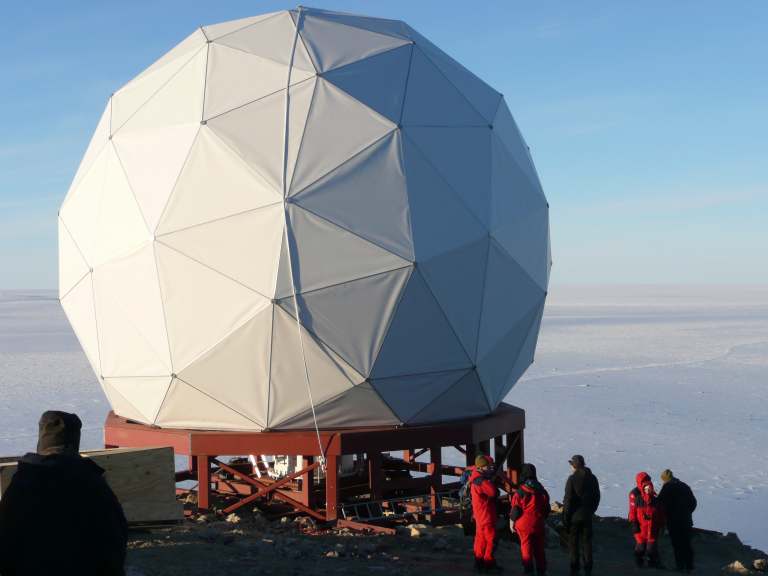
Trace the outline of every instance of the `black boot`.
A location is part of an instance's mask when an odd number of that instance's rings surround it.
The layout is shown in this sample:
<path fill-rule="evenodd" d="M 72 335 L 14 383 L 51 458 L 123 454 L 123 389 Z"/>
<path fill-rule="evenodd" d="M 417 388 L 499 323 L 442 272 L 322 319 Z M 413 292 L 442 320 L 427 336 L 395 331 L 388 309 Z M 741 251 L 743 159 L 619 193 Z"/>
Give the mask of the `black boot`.
<path fill-rule="evenodd" d="M 492 561 L 485 564 L 485 572 L 490 573 L 499 573 L 503 572 L 503 568 L 497 564 L 495 560 Z"/>
<path fill-rule="evenodd" d="M 482 558 L 475 558 L 474 565 L 474 570 L 477 572 L 481 573 L 485 572 L 485 563 Z"/>

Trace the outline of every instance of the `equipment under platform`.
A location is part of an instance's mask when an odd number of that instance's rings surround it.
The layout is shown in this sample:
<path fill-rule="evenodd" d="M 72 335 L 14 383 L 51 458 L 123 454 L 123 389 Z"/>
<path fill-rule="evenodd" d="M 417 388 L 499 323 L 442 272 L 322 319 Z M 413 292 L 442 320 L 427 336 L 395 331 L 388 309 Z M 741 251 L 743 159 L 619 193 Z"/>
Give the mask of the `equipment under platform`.
<path fill-rule="evenodd" d="M 176 456 L 188 456 L 188 469 L 177 473 L 177 481 L 197 480 L 197 508 L 210 509 L 213 495 L 226 500 L 225 514 L 259 500 L 279 501 L 296 511 L 323 521 L 333 521 L 355 527 L 395 520 L 402 515 L 435 521 L 449 512 L 447 502 L 455 496 L 464 467 L 443 465 L 443 449 L 455 449 L 463 455 L 466 465 L 472 464 L 477 453 L 492 454 L 505 477 L 513 486 L 524 457 L 523 433 L 525 425 L 525 410 L 502 403 L 492 414 L 477 418 L 429 425 L 321 430 L 318 437 L 314 430 L 251 432 L 168 429 L 133 422 L 109 412 L 104 427 L 105 447 L 172 447 Z M 287 455 L 297 463 L 276 476 L 275 464 L 261 455 Z M 456 481 L 445 482 L 446 476 Z"/>

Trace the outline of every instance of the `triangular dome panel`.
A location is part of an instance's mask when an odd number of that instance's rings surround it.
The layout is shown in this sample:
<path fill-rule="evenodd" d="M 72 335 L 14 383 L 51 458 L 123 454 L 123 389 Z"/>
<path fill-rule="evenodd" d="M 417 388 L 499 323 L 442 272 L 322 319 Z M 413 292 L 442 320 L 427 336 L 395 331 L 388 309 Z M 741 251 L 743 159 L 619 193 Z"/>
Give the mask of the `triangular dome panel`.
<path fill-rule="evenodd" d="M 185 229 L 159 237 L 158 241 L 236 281 L 258 292 L 266 298 L 272 298 L 275 292 L 278 265 L 279 252 L 284 232 L 284 210 L 282 204 L 276 204 Z"/>
<path fill-rule="evenodd" d="M 153 424 L 152 420 L 147 420 L 144 414 L 131 402 L 122 395 L 112 384 L 112 380 L 107 381 L 101 378 L 100 383 L 102 389 L 105 394 L 114 413 L 129 420 L 146 424 Z"/>
<path fill-rule="evenodd" d="M 90 268 L 80 252 L 63 222 L 59 217 L 58 224 L 59 277 L 59 297 L 62 298 L 90 272 Z"/>
<path fill-rule="evenodd" d="M 470 357 L 475 357 L 477 346 L 489 245 L 489 240 L 485 238 L 476 242 L 423 262 L 419 268 L 432 291 Z"/>
<path fill-rule="evenodd" d="M 545 295 L 545 291 L 534 282 L 525 272 L 496 242 L 491 240 L 489 252 L 478 353 L 478 359 L 485 357 L 502 338 L 506 337 L 511 327 L 518 326 L 521 319 L 526 317 L 539 307 Z M 533 320 L 528 320 L 529 326 Z"/>
<path fill-rule="evenodd" d="M 409 138 L 405 137 L 403 141 L 403 154 L 410 204 L 410 211 L 416 260 L 421 262 L 470 244 L 487 237 L 487 231 L 463 203 L 457 194 L 434 168 Z"/>
<path fill-rule="evenodd" d="M 93 294 L 92 276 L 85 276 L 76 286 L 75 285 L 61 301 L 62 307 L 73 329 L 82 348 L 94 371 L 97 375 L 101 374 L 101 368 L 98 335 Z"/>
<path fill-rule="evenodd" d="M 214 43 L 209 49 L 204 118 L 208 119 L 287 88 L 289 79 L 289 66 L 236 49 Z M 291 85 L 306 80 L 314 74 L 295 67 L 290 76 Z"/>
<path fill-rule="evenodd" d="M 419 148 L 427 159 L 459 195 L 463 202 L 486 228 L 490 228 L 491 192 L 491 130 L 487 127 L 411 127 L 406 129 L 406 134 Z"/>
<path fill-rule="evenodd" d="M 480 115 L 469 102 L 445 76 L 424 54 L 419 48 L 414 47 L 405 101 L 402 123 L 406 125 L 447 126 L 488 126 L 489 122 Z"/>
<path fill-rule="evenodd" d="M 302 328 L 300 343 L 297 321 L 278 306 L 274 306 L 269 405 L 269 428 L 279 428 L 287 421 L 311 408 L 303 360 L 305 358 L 313 403 L 317 406 L 364 381 L 364 377 L 357 372 L 327 347 Z"/>
<path fill-rule="evenodd" d="M 348 13 L 312 8 L 304 8 L 304 13 L 310 13 L 312 16 L 333 22 L 366 30 L 380 34 L 388 35 L 397 38 L 407 40 L 412 40 L 412 30 L 403 21 L 357 15 Z M 297 11 L 291 11 L 295 21 L 297 15 Z"/>
<path fill-rule="evenodd" d="M 215 346 L 240 326 L 271 304 L 269 299 L 242 285 L 158 242 L 156 248 L 161 288 L 165 305 L 165 314 L 174 369 L 178 374 L 203 353 Z"/>
<path fill-rule="evenodd" d="M 413 260 L 414 254 L 411 232 L 407 186 L 401 160 L 399 131 L 395 131 L 353 158 L 294 197 L 297 204 L 372 242 L 408 260 Z"/>
<path fill-rule="evenodd" d="M 332 349 L 363 375 L 369 374 L 376 354 L 380 347 L 389 322 L 410 272 L 410 267 L 396 270 L 298 295 L 297 299 L 301 322 L 313 334 Z M 295 318 L 295 304 L 292 296 L 280 301 L 280 306 Z"/>
<path fill-rule="evenodd" d="M 278 426 L 282 429 L 304 429 L 313 427 L 316 417 L 318 426 L 327 429 L 354 426 L 392 426 L 400 424 L 401 420 L 393 413 L 368 382 L 354 387 L 337 397 L 316 406 L 314 417 L 311 410 L 287 420 Z"/>
<path fill-rule="evenodd" d="M 102 369 L 101 373 L 104 377 L 123 376 L 152 376 L 171 375 L 172 368 L 153 246 L 149 244 L 127 257 L 112 261 L 94 270 L 93 285 L 98 322 Z"/>
<path fill-rule="evenodd" d="M 309 12 L 302 15 L 300 21 L 300 34 L 309 52 L 318 71 L 322 73 L 400 46 L 411 44 L 409 40 L 381 34 L 364 29 L 329 20 Z"/>
<path fill-rule="evenodd" d="M 153 424 L 171 383 L 171 376 L 164 377 L 104 378 L 103 383 L 112 392 L 116 391 L 123 399 L 130 398 L 130 407 L 136 410 L 143 417 L 138 421 L 149 424 Z M 119 415 L 132 419 L 136 419 L 136 415 L 130 416 L 117 411 Z"/>
<path fill-rule="evenodd" d="M 203 26 L 202 29 L 207 39 L 213 42 L 220 39 L 224 36 L 244 29 L 252 25 L 267 19 L 278 16 L 282 13 L 278 11 L 224 22 L 211 25 Z"/>
<path fill-rule="evenodd" d="M 164 427 L 215 429 L 229 430 L 233 429 L 246 430 L 262 430 L 260 426 L 243 415 L 217 401 L 213 398 L 177 378 L 172 383 L 154 424 Z"/>
<path fill-rule="evenodd" d="M 310 58 L 301 42 L 295 42 L 295 54 L 294 49 L 294 40 L 296 36 L 296 28 L 291 17 L 288 12 L 279 12 L 273 16 L 231 33 L 218 38 L 215 42 L 265 58 L 268 58 L 284 65 L 291 64 L 295 68 L 314 73 L 315 71 Z"/>
<path fill-rule="evenodd" d="M 72 190 L 79 182 L 83 176 L 89 169 L 109 140 L 110 134 L 111 112 L 111 98 L 107 103 L 98 123 L 72 182 L 69 189 Z"/>
<path fill-rule="evenodd" d="M 161 235 L 281 202 L 282 194 L 268 183 L 210 130 L 206 125 L 200 131 L 158 226 L 157 233 Z"/>
<path fill-rule="evenodd" d="M 287 293 L 278 293 L 279 299 L 290 295 L 290 279 L 294 280 L 297 292 L 305 292 L 409 266 L 409 262 L 294 204 L 290 204 L 288 212 L 289 217 L 290 261 L 281 260 L 283 282 L 279 282 L 280 287 L 289 289 Z"/>
<path fill-rule="evenodd" d="M 283 191 L 283 169 L 286 91 L 281 91 L 214 118 L 207 123 L 208 127 L 234 150 L 257 172 L 266 179 L 275 190 Z M 309 80 L 290 87 L 290 98 L 288 161 L 286 173 L 290 174 L 300 143 L 315 84 L 315 80 Z"/>
<path fill-rule="evenodd" d="M 318 79 L 294 173 L 290 188 L 291 194 L 295 194 L 345 162 L 396 128 L 390 121 L 323 79 Z"/>
<path fill-rule="evenodd" d="M 443 394 L 432 402 L 424 409 L 409 420 L 408 424 L 420 424 L 475 417 L 486 415 L 491 411 L 487 403 L 476 372 L 472 370 Z"/>
<path fill-rule="evenodd" d="M 381 349 L 376 359 L 372 373 L 373 379 L 429 372 L 444 371 L 472 367 L 472 362 L 467 355 L 445 315 L 417 269 L 412 274 L 397 308 Z"/>
<path fill-rule="evenodd" d="M 413 375 L 372 380 L 372 386 L 401 421 L 406 423 L 438 398 L 462 378 L 467 373 L 466 369 L 453 371 Z"/>
<path fill-rule="evenodd" d="M 492 193 L 494 219 L 491 230 L 492 235 L 538 284 L 544 291 L 548 284 L 550 263 L 549 258 L 549 248 L 548 205 L 545 197 L 525 176 L 503 145 L 494 134 L 492 141 L 493 166 Z"/>
<path fill-rule="evenodd" d="M 270 356 L 272 341 L 272 308 L 268 307 L 262 311 L 240 328 L 181 372 L 179 378 L 259 424 L 260 428 L 266 427 L 270 370 Z"/>
<path fill-rule="evenodd" d="M 333 70 L 325 74 L 324 78 L 387 118 L 394 123 L 400 122 L 412 50 L 412 46 L 408 44 L 399 48 L 387 51 Z"/>
<path fill-rule="evenodd" d="M 514 119 L 505 102 L 502 99 L 493 123 L 493 128 L 494 132 L 507 149 L 519 168 L 526 176 L 534 187 L 543 195 L 540 182 L 534 166 L 526 143 Z"/>

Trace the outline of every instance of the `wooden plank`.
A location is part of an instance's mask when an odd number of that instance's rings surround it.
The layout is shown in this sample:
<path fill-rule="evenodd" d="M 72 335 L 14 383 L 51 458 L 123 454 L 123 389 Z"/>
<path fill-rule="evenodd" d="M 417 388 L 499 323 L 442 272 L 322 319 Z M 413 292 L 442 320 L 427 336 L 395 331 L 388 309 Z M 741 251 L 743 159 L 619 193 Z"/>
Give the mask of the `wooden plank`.
<path fill-rule="evenodd" d="M 82 456 L 90 458 L 105 471 L 104 477 L 123 507 L 128 522 L 132 524 L 170 521 L 183 519 L 183 506 L 175 499 L 175 469 L 173 449 L 165 447 L 139 449 L 123 448 L 81 452 Z M 17 467 L 17 462 L 0 463 L 0 498 L 9 485 Z"/>

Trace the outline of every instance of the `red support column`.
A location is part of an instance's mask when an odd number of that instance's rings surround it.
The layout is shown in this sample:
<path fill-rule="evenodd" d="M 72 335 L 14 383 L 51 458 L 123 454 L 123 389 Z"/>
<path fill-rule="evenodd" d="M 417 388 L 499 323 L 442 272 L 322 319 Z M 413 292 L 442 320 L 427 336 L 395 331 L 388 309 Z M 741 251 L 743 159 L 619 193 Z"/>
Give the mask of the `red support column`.
<path fill-rule="evenodd" d="M 302 479 L 302 485 L 301 500 L 304 505 L 313 509 L 315 500 L 314 484 L 315 476 L 315 469 L 309 471 L 301 477 Z M 307 468 L 314 463 L 314 456 L 303 456 L 303 468 Z"/>
<path fill-rule="evenodd" d="M 335 455 L 327 456 L 326 467 L 326 520 L 333 521 L 338 519 L 339 488 L 338 479 L 339 457 Z"/>
<path fill-rule="evenodd" d="M 369 483 L 371 494 L 371 500 L 377 501 L 383 499 L 382 485 L 384 480 L 382 472 L 382 457 L 380 452 L 372 452 L 367 454 L 368 458 L 368 465 Z"/>
<path fill-rule="evenodd" d="M 431 477 L 430 488 L 430 507 L 434 515 L 441 504 L 439 493 L 442 488 L 442 472 L 441 468 L 442 464 L 442 455 L 440 446 L 435 446 L 430 448 L 430 473 Z"/>
<path fill-rule="evenodd" d="M 210 485 L 211 481 L 210 466 L 210 456 L 204 455 L 198 455 L 197 458 L 198 500 L 198 508 L 202 510 L 208 510 L 210 506 Z"/>

